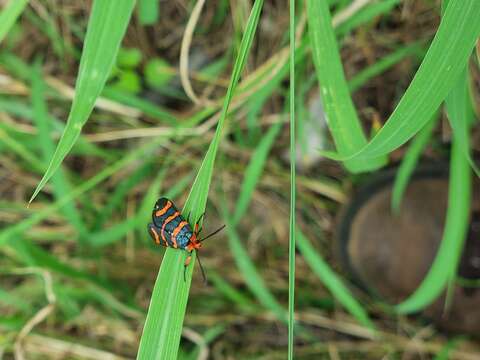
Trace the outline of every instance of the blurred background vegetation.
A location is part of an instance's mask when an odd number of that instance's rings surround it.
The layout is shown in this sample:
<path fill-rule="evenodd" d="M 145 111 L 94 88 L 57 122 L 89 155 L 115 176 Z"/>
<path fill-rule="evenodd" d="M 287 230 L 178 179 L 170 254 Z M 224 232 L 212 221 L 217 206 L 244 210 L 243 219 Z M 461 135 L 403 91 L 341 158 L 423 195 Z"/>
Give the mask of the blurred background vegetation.
<path fill-rule="evenodd" d="M 49 163 L 68 116 L 92 2 L 88 1 L 30 0 L 24 9 L 18 0 L 21 15 L 0 44 L 0 357 L 36 359 L 124 359 L 135 358 L 153 286 L 164 250 L 154 246 L 146 230 L 153 204 L 160 195 L 169 197 L 181 208 L 211 140 L 251 6 L 251 1 L 223 0 L 206 2 L 196 25 L 187 54 L 191 90 L 183 90 L 179 59 L 182 39 L 195 2 L 186 0 L 164 1 L 139 0 L 106 86 L 70 155 L 28 208 L 27 203 Z M 214 171 L 204 225 L 207 232 L 223 225 L 225 206 L 231 212 L 236 231 L 223 233 L 205 242 L 201 257 L 210 280 L 205 287 L 196 268 L 185 319 L 179 359 L 284 359 L 287 345 L 287 328 L 282 321 L 288 298 L 289 171 L 288 88 L 288 2 L 265 1 L 254 42 L 231 106 L 231 110 Z M 308 239 L 299 239 L 314 259 L 297 255 L 296 282 L 296 315 L 307 331 L 297 338 L 296 359 L 373 359 L 448 358 L 445 352 L 458 343 L 457 339 L 435 331 L 419 319 L 394 315 L 367 300 L 365 294 L 351 287 L 357 299 L 365 305 L 376 327 L 384 333 L 380 342 L 354 318 L 322 284 L 313 264 L 322 258 L 342 276 L 347 278 L 334 254 L 335 227 L 340 209 L 347 203 L 352 187 L 366 175 L 351 175 L 340 164 L 321 157 L 319 151 L 334 148 L 326 123 L 308 40 L 304 5 L 299 1 L 297 24 L 296 94 L 297 120 L 297 222 Z M 366 134 L 374 134 L 394 109 L 416 71 L 440 22 L 440 1 L 428 0 L 329 0 L 331 12 L 349 88 Z M 447 159 L 451 132 L 441 119 L 423 156 L 428 159 Z M 250 198 L 239 197 L 246 170 L 256 166 L 263 170 Z M 455 358 L 472 359 L 480 356 L 474 342 L 462 340 L 463 349 L 454 351 Z M 406 149 L 402 148 L 390 154 L 390 164 L 400 163 Z M 478 67 L 472 76 L 478 82 Z"/>

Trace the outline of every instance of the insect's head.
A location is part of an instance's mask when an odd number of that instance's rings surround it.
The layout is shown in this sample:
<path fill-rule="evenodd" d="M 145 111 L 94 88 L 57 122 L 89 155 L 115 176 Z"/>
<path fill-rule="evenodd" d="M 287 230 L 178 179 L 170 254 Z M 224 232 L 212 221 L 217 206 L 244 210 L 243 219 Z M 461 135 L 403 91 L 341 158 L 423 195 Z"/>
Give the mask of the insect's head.
<path fill-rule="evenodd" d="M 190 239 L 190 241 L 188 245 L 187 246 L 187 251 L 197 250 L 201 248 L 202 247 L 202 243 L 198 238 L 198 232 L 195 231 Z"/>

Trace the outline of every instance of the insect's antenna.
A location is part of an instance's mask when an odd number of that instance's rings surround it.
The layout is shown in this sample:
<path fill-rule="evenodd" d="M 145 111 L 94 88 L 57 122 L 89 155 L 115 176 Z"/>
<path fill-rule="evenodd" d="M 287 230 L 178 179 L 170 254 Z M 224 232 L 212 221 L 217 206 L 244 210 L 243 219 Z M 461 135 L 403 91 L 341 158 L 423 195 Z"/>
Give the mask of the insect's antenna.
<path fill-rule="evenodd" d="M 202 239 L 198 241 L 202 242 L 207 239 L 213 236 L 225 228 L 226 225 L 222 225 L 222 226 Z"/>
<path fill-rule="evenodd" d="M 198 252 L 196 253 L 198 261 L 201 271 L 204 282 L 204 284 L 207 284 L 207 279 L 204 269 L 200 260 L 200 258 Z"/>

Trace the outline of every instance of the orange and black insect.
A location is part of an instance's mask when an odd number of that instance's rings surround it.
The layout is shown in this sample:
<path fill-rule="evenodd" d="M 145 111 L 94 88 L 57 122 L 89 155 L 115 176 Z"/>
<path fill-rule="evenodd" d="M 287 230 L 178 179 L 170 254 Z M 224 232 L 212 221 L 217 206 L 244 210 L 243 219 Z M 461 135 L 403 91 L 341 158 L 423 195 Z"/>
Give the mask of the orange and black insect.
<path fill-rule="evenodd" d="M 197 250 L 202 247 L 202 242 L 208 238 L 214 235 L 224 228 L 223 226 L 202 239 L 198 238 L 203 228 L 199 228 L 199 222 L 203 215 L 196 221 L 193 230 L 189 223 L 176 208 L 172 201 L 166 198 L 160 198 L 156 203 L 152 213 L 152 223 L 148 224 L 148 230 L 152 238 L 156 244 L 174 248 L 186 250 L 189 254 L 185 261 L 185 268 L 184 277 L 185 277 L 186 268 L 190 264 L 192 251 Z M 199 258 L 199 264 L 205 281 L 207 280 Z"/>

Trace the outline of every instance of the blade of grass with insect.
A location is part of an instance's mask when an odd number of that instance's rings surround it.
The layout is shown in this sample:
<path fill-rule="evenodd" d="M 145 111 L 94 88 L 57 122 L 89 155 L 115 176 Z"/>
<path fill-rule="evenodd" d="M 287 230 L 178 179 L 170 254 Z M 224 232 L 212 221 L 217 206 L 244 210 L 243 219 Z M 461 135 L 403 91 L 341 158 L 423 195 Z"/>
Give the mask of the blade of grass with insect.
<path fill-rule="evenodd" d="M 345 77 L 328 6 L 325 1 L 307 0 L 306 3 L 309 33 L 314 63 L 320 89 L 321 96 L 327 118 L 327 123 L 340 156 L 346 157 L 356 153 L 368 143 L 363 131 L 351 97 Z M 367 161 L 363 159 L 351 159 L 344 162 L 345 167 L 350 171 L 355 173 L 377 169 L 384 165 L 388 159 L 384 156 Z"/>
<path fill-rule="evenodd" d="M 480 1 L 474 0 L 451 0 L 446 10 L 436 34 L 424 59 L 414 78 L 393 112 L 385 124 L 371 141 L 367 145 L 351 156 L 342 156 L 342 154 L 324 153 L 324 155 L 338 160 L 369 159 L 388 154 L 406 142 L 413 136 L 428 122 L 455 84 L 463 69 L 474 47 L 476 40 L 480 34 Z"/>
<path fill-rule="evenodd" d="M 408 57 L 422 53 L 423 49 L 419 43 L 414 43 L 407 46 L 403 46 L 382 58 L 378 60 L 378 61 L 359 72 L 348 81 L 348 85 L 351 93 L 356 91 L 364 84 L 374 77 L 381 74 L 390 68 L 404 59 Z"/>
<path fill-rule="evenodd" d="M 126 0 L 118 2 L 95 0 L 92 8 L 76 83 L 75 94 L 70 112 L 67 120 L 67 124 L 46 172 L 34 192 L 30 200 L 32 201 L 55 172 L 69 152 L 79 136 L 82 128 L 88 119 L 94 107 L 96 100 L 100 94 L 115 62 L 117 53 L 129 22 L 134 5 L 136 0 Z"/>
<path fill-rule="evenodd" d="M 295 290 L 295 252 L 296 248 L 295 241 L 296 213 L 296 136 L 295 129 L 296 125 L 295 118 L 295 51 L 295 0 L 290 0 L 289 21 L 289 43 L 290 51 L 289 66 L 290 70 L 289 89 L 289 97 L 290 103 L 289 107 L 290 117 L 290 210 L 289 233 L 289 266 L 288 309 L 288 359 L 293 360 L 294 348 L 294 328 Z"/>
<path fill-rule="evenodd" d="M 9 0 L 3 8 L 0 13 L 0 43 L 1 43 L 11 28 L 15 23 L 17 19 L 22 13 L 28 3 L 29 0 Z"/>
<path fill-rule="evenodd" d="M 422 309 L 436 299 L 445 287 L 447 283 L 455 273 L 462 253 L 463 246 L 468 228 L 471 197 L 471 173 L 469 163 L 463 152 L 463 145 L 458 143 L 457 139 L 455 136 L 452 143 L 450 173 L 448 196 L 448 204 L 442 240 L 436 256 L 427 274 L 415 292 L 400 304 L 396 306 L 396 310 L 403 314 L 415 312 Z M 457 96 L 455 87 L 450 95 L 455 96 L 465 107 L 465 99 L 461 96 Z M 454 116 L 458 113 L 453 113 L 448 116 Z M 468 141 L 468 135 L 464 138 Z"/>
<path fill-rule="evenodd" d="M 159 16 L 159 0 L 138 0 L 138 14 L 139 20 L 141 25 L 151 25 L 155 24 L 158 20 Z"/>
<path fill-rule="evenodd" d="M 367 312 L 355 298 L 337 275 L 332 271 L 328 265 L 317 252 L 303 233 L 297 228 L 297 246 L 302 256 L 313 271 L 321 280 L 322 282 L 333 295 L 342 305 L 349 312 L 363 325 L 372 330 L 376 330 L 374 324 L 370 319 Z"/>
<path fill-rule="evenodd" d="M 191 263 L 187 270 L 187 278 L 185 282 L 183 269 L 185 260 L 185 252 L 167 248 L 155 284 L 141 340 L 137 359 L 173 359 L 177 356 L 190 285 L 192 273 L 195 262 L 195 253 L 193 253 Z M 221 114 L 214 137 L 209 147 L 201 165 L 183 209 L 183 214 L 190 214 L 194 221 L 200 217 L 205 211 L 213 170 L 214 163 L 233 93 L 237 85 L 255 34 L 263 4 L 263 0 L 256 0 L 251 11 L 240 46 L 239 52 L 234 65 L 229 86 L 225 97 Z"/>
<path fill-rule="evenodd" d="M 47 105 L 44 98 L 45 86 L 43 82 L 40 63 L 37 62 L 32 73 L 31 98 L 33 111 L 35 115 L 33 118 L 37 128 L 39 141 L 45 162 L 53 156 L 55 146 L 50 135 L 50 119 L 48 114 Z M 79 213 L 76 208 L 74 203 L 70 202 L 65 204 L 61 211 L 63 212 L 70 223 L 78 232 L 82 241 L 87 230 Z M 52 178 L 53 190 L 56 200 L 60 199 L 72 189 L 68 182 L 61 167 L 56 174 Z"/>
<path fill-rule="evenodd" d="M 395 176 L 392 193 L 391 207 L 394 214 L 399 214 L 401 202 L 405 191 L 422 153 L 432 136 L 434 130 L 439 118 L 437 113 L 414 138 L 411 144 L 405 154 Z"/>

